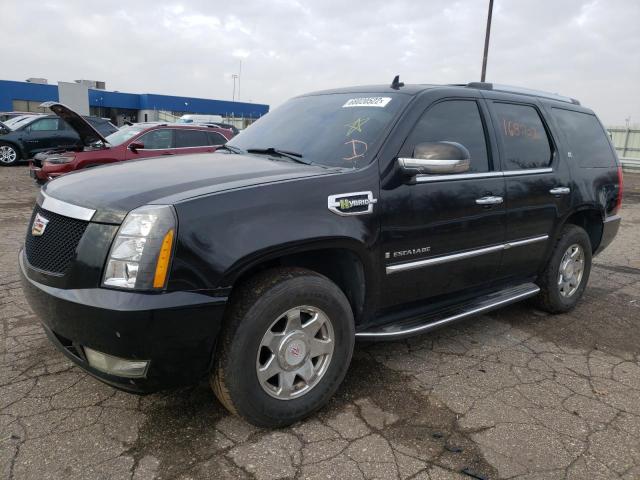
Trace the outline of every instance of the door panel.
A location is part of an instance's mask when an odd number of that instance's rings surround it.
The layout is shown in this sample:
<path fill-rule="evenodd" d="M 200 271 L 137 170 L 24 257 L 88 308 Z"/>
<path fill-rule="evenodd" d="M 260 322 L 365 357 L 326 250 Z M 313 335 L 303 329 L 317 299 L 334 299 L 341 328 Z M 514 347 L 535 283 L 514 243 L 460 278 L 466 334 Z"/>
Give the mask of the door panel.
<path fill-rule="evenodd" d="M 382 212 L 381 241 L 385 263 L 383 294 L 380 303 L 381 308 L 490 285 L 498 274 L 506 228 L 506 212 L 504 203 L 478 204 L 479 199 L 505 196 L 505 182 L 501 173 L 492 171 L 491 149 L 487 147 L 487 128 L 476 99 L 445 99 L 429 106 L 407 138 L 399 153 L 400 157 L 412 157 L 415 144 L 431 141 L 452 141 L 464 145 L 471 153 L 471 167 L 468 173 L 441 175 L 419 175 L 412 179 L 396 174 L 396 180 L 381 190 L 381 206 Z"/>
<path fill-rule="evenodd" d="M 413 262 L 458 254 L 503 244 L 505 232 L 505 205 L 479 206 L 475 200 L 488 196 L 505 196 L 504 179 L 499 176 L 491 178 L 472 178 L 401 186 L 394 192 L 381 192 L 384 211 L 382 238 L 386 267 L 393 265 L 402 267 Z M 385 297 L 382 305 L 387 306 L 427 298 L 485 285 L 493 281 L 498 273 L 502 250 L 498 249 L 475 256 L 459 259 L 451 258 L 443 263 L 426 265 L 386 275 Z"/>
<path fill-rule="evenodd" d="M 82 143 L 78 134 L 65 122 L 62 119 L 60 122 L 60 129 L 58 135 L 57 143 L 60 148 L 72 149 L 77 146 L 82 146 Z"/>
<path fill-rule="evenodd" d="M 558 188 L 570 187 L 570 178 L 567 166 L 559 161 L 558 146 L 537 104 L 521 104 L 496 101 L 489 101 L 489 105 L 499 140 L 500 162 L 506 179 L 507 242 L 537 239 L 525 245 L 505 250 L 500 275 L 501 279 L 516 277 L 534 277 L 543 266 L 558 220 L 570 209 L 571 197 L 570 190 L 559 190 L 563 193 L 556 193 Z"/>
<path fill-rule="evenodd" d="M 27 155 L 30 157 L 36 153 L 48 150 L 57 146 L 59 134 L 59 118 L 43 118 L 34 121 L 25 128 L 22 139 Z"/>

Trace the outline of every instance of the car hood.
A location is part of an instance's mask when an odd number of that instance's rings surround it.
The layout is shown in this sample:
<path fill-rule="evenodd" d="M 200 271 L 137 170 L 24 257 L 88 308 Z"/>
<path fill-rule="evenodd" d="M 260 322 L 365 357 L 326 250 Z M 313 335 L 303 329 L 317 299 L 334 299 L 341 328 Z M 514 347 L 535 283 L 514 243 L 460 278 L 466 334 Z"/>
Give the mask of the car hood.
<path fill-rule="evenodd" d="M 97 210 L 91 221 L 106 223 L 120 223 L 130 210 L 148 204 L 173 204 L 190 198 L 224 191 L 297 178 L 330 174 L 340 170 L 294 163 L 283 160 L 273 160 L 264 156 L 218 153 L 204 153 L 124 162 L 80 171 L 59 177 L 43 186 L 43 194 L 75 205 Z"/>
<path fill-rule="evenodd" d="M 80 115 L 68 107 L 58 102 L 45 102 L 40 105 L 43 108 L 48 108 L 54 113 L 65 121 L 73 130 L 77 132 L 84 146 L 89 146 L 98 141 L 100 141 L 106 144 L 108 143 L 101 133 L 100 133 L 85 119 Z"/>

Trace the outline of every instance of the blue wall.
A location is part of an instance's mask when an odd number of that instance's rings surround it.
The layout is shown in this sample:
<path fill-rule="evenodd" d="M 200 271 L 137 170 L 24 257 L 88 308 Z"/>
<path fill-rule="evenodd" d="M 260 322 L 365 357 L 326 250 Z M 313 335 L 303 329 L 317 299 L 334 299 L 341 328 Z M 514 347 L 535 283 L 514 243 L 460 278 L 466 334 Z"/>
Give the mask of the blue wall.
<path fill-rule="evenodd" d="M 158 110 L 179 111 L 208 114 L 217 114 L 224 115 L 233 113 L 237 116 L 254 117 L 259 117 L 269 111 L 269 106 L 267 105 L 195 98 L 170 96 L 151 94 L 142 94 L 140 97 L 140 109 Z"/>
<path fill-rule="evenodd" d="M 141 109 L 140 104 L 140 99 L 141 95 L 135 94 L 97 90 L 89 89 L 89 105 L 96 107 L 103 107 L 120 108 L 133 109 L 137 110 Z"/>
<path fill-rule="evenodd" d="M 56 85 L 39 84 L 24 82 L 20 82 L 0 80 L 0 111 L 13 111 L 13 100 L 49 101 L 58 101 L 58 89 Z"/>
<path fill-rule="evenodd" d="M 96 107 L 124 108 L 138 110 L 148 109 L 223 115 L 233 114 L 237 116 L 252 117 L 257 118 L 269 111 L 268 105 L 184 97 L 150 94 L 136 94 L 89 89 L 89 105 Z M 57 85 L 46 85 L 31 83 L 0 80 L 0 111 L 13 111 L 13 100 L 52 101 L 59 101 Z"/>

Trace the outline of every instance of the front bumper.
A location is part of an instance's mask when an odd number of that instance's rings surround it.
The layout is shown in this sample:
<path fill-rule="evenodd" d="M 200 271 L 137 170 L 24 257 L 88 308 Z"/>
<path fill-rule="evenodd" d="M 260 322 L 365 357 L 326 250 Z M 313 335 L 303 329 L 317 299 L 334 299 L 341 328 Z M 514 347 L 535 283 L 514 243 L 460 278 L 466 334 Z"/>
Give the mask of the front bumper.
<path fill-rule="evenodd" d="M 61 289 L 45 285 L 29 278 L 29 269 L 22 251 L 19 258 L 23 286 L 27 300 L 40 319 L 49 338 L 68 358 L 95 377 L 118 388 L 135 393 L 147 393 L 174 386 L 195 383 L 210 371 L 216 339 L 220 329 L 227 299 L 193 292 L 169 292 L 158 294 L 120 291 L 100 288 L 80 289 Z M 128 378 L 111 375 L 95 369 L 89 365 L 83 352 L 84 346 L 118 357 L 135 360 L 150 360 L 145 378 Z"/>
<path fill-rule="evenodd" d="M 603 230 L 601 240 L 595 253 L 596 254 L 602 252 L 613 240 L 617 234 L 620 224 L 622 218 L 618 215 L 614 215 L 612 216 L 606 217 L 603 223 Z"/>
<path fill-rule="evenodd" d="M 29 173 L 31 178 L 39 181 L 44 182 L 65 174 L 73 170 L 69 164 L 54 165 L 48 164 L 44 164 L 38 161 L 30 161 L 29 165 L 30 169 Z"/>

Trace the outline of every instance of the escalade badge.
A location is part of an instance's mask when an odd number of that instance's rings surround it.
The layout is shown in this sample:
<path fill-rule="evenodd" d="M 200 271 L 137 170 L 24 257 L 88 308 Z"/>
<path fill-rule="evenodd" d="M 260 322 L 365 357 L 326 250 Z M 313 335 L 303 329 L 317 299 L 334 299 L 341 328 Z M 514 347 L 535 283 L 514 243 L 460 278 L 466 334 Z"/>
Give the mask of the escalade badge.
<path fill-rule="evenodd" d="M 39 236 L 43 235 L 49 220 L 37 213 L 32 224 L 31 232 L 32 236 Z"/>
<path fill-rule="evenodd" d="M 355 192 L 332 195 L 328 197 L 328 209 L 332 212 L 342 216 L 360 215 L 372 213 L 374 204 L 377 203 L 377 199 L 373 198 L 373 194 L 370 190 L 363 192 Z"/>

